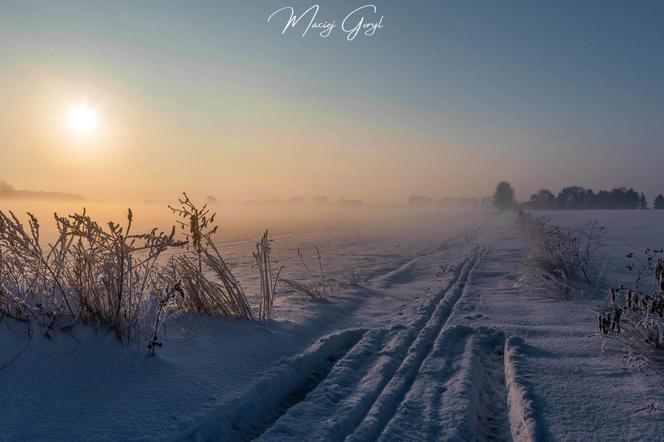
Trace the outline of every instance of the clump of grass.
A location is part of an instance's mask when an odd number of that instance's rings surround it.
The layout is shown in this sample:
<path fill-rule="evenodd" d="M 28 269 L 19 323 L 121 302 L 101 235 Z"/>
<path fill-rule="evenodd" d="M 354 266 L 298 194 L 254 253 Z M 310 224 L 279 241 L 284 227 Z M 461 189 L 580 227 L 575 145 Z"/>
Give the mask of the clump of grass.
<path fill-rule="evenodd" d="M 106 230 L 90 218 L 85 211 L 65 217 L 54 216 L 58 231 L 57 239 L 44 248 L 41 241 L 39 221 L 30 213 L 27 229 L 11 211 L 7 214 L 0 212 L 0 284 L 3 288 L 0 311 L 26 322 L 38 319 L 50 329 L 54 328 L 61 317 L 68 316 L 80 321 L 110 327 L 122 342 L 129 342 L 137 336 L 145 300 L 156 288 L 158 276 L 157 260 L 165 250 L 185 244 L 175 239 L 174 228 L 168 235 L 155 229 L 147 233 L 135 234 L 131 231 L 134 214 L 129 209 L 125 228 L 109 221 Z"/>
<path fill-rule="evenodd" d="M 133 212 L 128 210 L 126 228 L 109 221 L 107 231 L 85 214 L 73 214 L 68 228 L 71 235 L 76 239 L 69 256 L 70 265 L 64 267 L 68 288 L 77 304 L 77 317 L 83 321 L 108 326 L 114 330 L 121 341 L 129 342 L 139 335 L 139 327 L 149 296 L 156 292 L 160 283 L 158 259 L 169 248 L 183 246 L 185 243 L 176 239 L 174 227 L 168 235 L 155 229 L 147 233 L 132 234 Z"/>
<path fill-rule="evenodd" d="M 564 299 L 570 299 L 581 290 L 583 285 L 591 285 L 591 261 L 594 254 L 602 245 L 605 234 L 605 228 L 596 222 L 588 222 L 583 230 L 565 230 L 551 224 L 548 218 L 534 218 L 529 213 L 519 212 L 519 222 L 523 229 L 528 232 L 531 244 L 531 251 L 522 264 L 521 269 L 525 281 L 530 285 L 542 288 Z"/>
<path fill-rule="evenodd" d="M 70 220 L 54 215 L 59 234 L 55 242 L 44 249 L 40 236 L 40 225 L 36 217 L 29 213 L 27 229 L 13 212 L 4 213 L 0 210 L 0 286 L 4 287 L 6 293 L 3 299 L 13 305 L 15 310 L 21 304 L 23 313 L 29 313 L 28 318 L 34 317 L 33 307 L 40 306 L 50 311 L 60 311 L 66 309 L 69 313 L 74 314 L 67 292 L 62 285 L 67 256 L 75 237 L 68 230 L 71 225 Z M 7 307 L 4 312 L 8 313 L 11 309 Z"/>
<path fill-rule="evenodd" d="M 628 270 L 635 272 L 635 279 L 630 289 L 622 285 L 609 289 L 609 299 L 612 305 L 609 310 L 598 312 L 597 333 L 603 340 L 604 344 L 611 341 L 621 344 L 627 350 L 624 359 L 629 366 L 638 370 L 651 370 L 664 375 L 664 260 L 658 257 L 664 250 L 656 250 L 646 249 L 644 260 L 636 258 L 632 252 L 626 256 L 633 261 L 627 266 Z M 649 294 L 639 289 L 639 285 L 647 273 L 655 274 L 655 289 Z"/>
<path fill-rule="evenodd" d="M 313 299 L 327 299 L 328 295 L 329 289 L 326 279 L 325 273 L 323 268 L 321 255 L 318 247 L 315 247 L 319 270 L 319 274 L 315 275 L 307 264 L 300 248 L 297 252 L 305 274 L 306 279 L 303 281 L 298 281 L 282 278 L 280 279 L 298 293 L 303 294 Z"/>
<path fill-rule="evenodd" d="M 340 277 L 341 277 L 341 282 L 346 285 L 352 287 L 358 287 L 365 279 L 364 275 L 355 269 L 354 267 L 347 263 L 342 266 Z"/>
<path fill-rule="evenodd" d="M 153 354 L 162 343 L 158 336 L 168 318 L 179 312 L 186 312 L 241 319 L 254 319 L 254 314 L 245 292 L 212 238 L 218 229 L 215 223 L 215 214 L 205 205 L 199 208 L 184 193 L 177 207 L 171 207 L 185 239 L 176 238 L 176 227 L 166 234 L 155 229 L 142 233 L 133 232 L 133 212 L 128 210 L 125 226 L 109 222 L 105 228 L 92 219 L 85 211 L 64 217 L 54 215 L 58 233 L 54 241 L 44 246 L 41 240 L 39 221 L 29 213 L 27 224 L 23 224 L 13 212 L 0 212 L 0 319 L 10 318 L 27 324 L 30 337 L 35 323 L 44 327 L 48 336 L 57 329 L 67 332 L 76 321 L 112 329 L 122 343 L 134 342 L 141 336 L 148 335 L 148 353 Z M 255 257 L 261 281 L 259 319 L 269 319 L 273 316 L 274 296 L 281 269 L 273 278 L 270 257 L 271 247 L 267 230 L 256 246 Z M 323 297 L 327 293 L 319 255 L 322 288 L 313 288 Z M 165 251 L 184 249 L 184 252 L 165 259 Z"/>
<path fill-rule="evenodd" d="M 186 194 L 183 194 L 178 207 L 168 206 L 179 218 L 178 223 L 188 241 L 188 253 L 174 257 L 170 263 L 171 283 L 180 282 L 184 295 L 181 305 L 183 310 L 206 315 L 231 317 L 239 319 L 253 319 L 253 313 L 246 295 L 240 284 L 219 251 L 212 238 L 218 228 L 214 223 L 215 215 L 205 205 L 200 208 L 196 207 Z"/>

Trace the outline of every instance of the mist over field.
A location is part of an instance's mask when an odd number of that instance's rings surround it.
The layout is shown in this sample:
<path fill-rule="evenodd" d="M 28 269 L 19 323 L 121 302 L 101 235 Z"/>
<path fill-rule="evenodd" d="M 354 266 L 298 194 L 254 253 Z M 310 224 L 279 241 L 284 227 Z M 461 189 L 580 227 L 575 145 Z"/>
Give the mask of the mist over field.
<path fill-rule="evenodd" d="M 664 1 L 619 1 L 425 0 L 364 3 L 353 0 L 214 0 L 190 1 L 26 0 L 0 2 L 0 442 L 121 441 L 220 442 L 441 442 L 656 441 L 664 435 L 664 56 Z"/>
<path fill-rule="evenodd" d="M 417 230 L 434 228 L 436 223 L 444 220 L 447 212 L 461 212 L 461 209 L 443 209 L 435 207 L 414 210 L 405 206 L 387 207 L 340 207 L 336 205 L 322 206 L 311 205 L 265 204 L 258 205 L 244 204 L 212 204 L 208 207 L 217 214 L 216 220 L 220 227 L 218 237 L 223 238 L 233 238 L 245 236 L 257 238 L 267 228 L 276 235 L 312 232 L 358 231 L 377 234 L 400 233 Z M 133 223 L 135 231 L 145 231 L 154 227 L 167 231 L 176 224 L 176 217 L 168 207 L 168 203 L 156 203 L 116 202 L 110 203 L 88 202 L 63 202 L 53 201 L 45 202 L 0 200 L 0 210 L 12 211 L 25 221 L 27 212 L 34 214 L 40 221 L 46 239 L 51 239 L 55 233 L 55 226 L 52 219 L 55 212 L 61 216 L 82 212 L 84 208 L 90 216 L 103 225 L 110 221 L 121 224 L 126 223 L 128 209 L 132 210 L 134 217 Z"/>

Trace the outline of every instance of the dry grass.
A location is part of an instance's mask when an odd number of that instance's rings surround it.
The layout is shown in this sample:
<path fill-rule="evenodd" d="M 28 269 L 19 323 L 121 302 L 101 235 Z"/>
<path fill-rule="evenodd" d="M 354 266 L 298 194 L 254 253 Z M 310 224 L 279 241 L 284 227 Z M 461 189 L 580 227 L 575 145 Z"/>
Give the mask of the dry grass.
<path fill-rule="evenodd" d="M 364 275 L 349 264 L 345 263 L 342 267 L 340 277 L 342 284 L 352 287 L 358 287 L 366 279 Z"/>
<path fill-rule="evenodd" d="M 90 218 L 85 212 L 64 217 L 54 216 L 58 229 L 58 238 L 45 249 L 40 241 L 40 228 L 38 220 L 30 214 L 27 229 L 13 213 L 0 213 L 0 284 L 3 288 L 3 296 L 0 300 L 0 313 L 28 322 L 50 318 L 50 326 L 54 327 L 60 317 L 67 316 L 83 322 L 106 326 L 113 329 L 122 342 L 129 342 L 137 336 L 146 299 L 158 290 L 159 280 L 157 261 L 160 255 L 169 248 L 181 246 L 184 242 L 176 240 L 174 229 L 168 234 L 153 230 L 147 233 L 135 234 L 131 231 L 133 215 L 129 209 L 125 228 L 109 221 L 106 230 Z"/>
<path fill-rule="evenodd" d="M 268 238 L 268 231 L 266 230 L 260 241 L 256 245 L 256 250 L 253 254 L 259 274 L 260 282 L 260 296 L 259 317 L 262 321 L 272 319 L 275 292 L 281 271 L 283 267 L 278 270 L 276 276 L 272 278 L 272 268 L 270 256 L 271 250 L 270 240 Z"/>
<path fill-rule="evenodd" d="M 180 285 L 177 284 L 173 286 L 165 289 L 155 298 L 155 309 L 152 330 L 152 335 L 147 347 L 148 351 L 151 356 L 155 355 L 156 348 L 163 346 L 163 342 L 159 339 L 158 335 L 166 322 L 170 317 L 178 313 L 178 300 L 185 296 Z"/>
<path fill-rule="evenodd" d="M 564 299 L 570 299 L 582 290 L 583 286 L 590 286 L 592 277 L 591 260 L 595 252 L 601 247 L 605 233 L 605 228 L 596 222 L 588 222 L 584 230 L 563 230 L 557 226 L 551 225 L 549 220 L 545 218 L 534 218 L 528 213 L 520 212 L 519 217 L 520 225 L 529 235 L 531 245 L 529 254 L 522 264 L 521 273 L 524 279 L 529 285 L 541 288 Z"/>
<path fill-rule="evenodd" d="M 41 239 L 39 221 L 29 213 L 27 224 L 23 224 L 15 214 L 0 212 L 0 319 L 6 317 L 26 323 L 30 334 L 35 325 L 47 327 L 47 336 L 52 330 L 65 329 L 75 322 L 82 322 L 112 329 L 122 343 L 135 342 L 141 335 L 148 338 L 148 349 L 151 354 L 162 345 L 158 335 L 167 319 L 179 312 L 189 312 L 206 315 L 239 319 L 254 319 L 254 314 L 245 292 L 213 240 L 217 227 L 214 222 L 215 216 L 206 205 L 198 208 L 185 193 L 176 207 L 171 207 L 184 238 L 176 239 L 176 227 L 166 234 L 153 229 L 148 232 L 136 233 L 132 230 L 133 214 L 129 209 L 124 227 L 110 221 L 104 228 L 87 215 L 85 211 L 64 217 L 54 216 L 58 234 L 53 242 L 44 246 Z M 270 319 L 273 314 L 274 297 L 280 271 L 273 278 L 270 257 L 271 247 L 267 231 L 258 243 L 254 254 L 261 280 L 258 314 L 260 319 Z M 164 253 L 169 250 L 183 250 L 166 261 Z M 327 293 L 323 284 L 321 293 Z"/>
<path fill-rule="evenodd" d="M 178 223 L 188 241 L 187 246 L 188 253 L 173 258 L 169 264 L 170 284 L 180 283 L 184 294 L 181 307 L 185 311 L 207 315 L 231 317 L 239 319 L 253 319 L 253 313 L 246 295 L 240 284 L 221 255 L 212 238 L 218 229 L 214 222 L 215 216 L 205 204 L 202 208 L 196 207 L 185 193 L 178 207 L 168 206 L 178 218 Z"/>
<path fill-rule="evenodd" d="M 609 298 L 612 306 L 609 310 L 598 312 L 597 333 L 603 340 L 605 346 L 607 342 L 616 342 L 623 346 L 626 351 L 624 358 L 628 365 L 639 370 L 648 370 L 664 375 L 664 260 L 655 258 L 664 251 L 647 249 L 645 254 L 646 258 L 641 265 L 632 263 L 626 267 L 635 272 L 636 277 L 631 289 L 622 285 L 616 288 L 609 289 Z M 637 288 L 644 275 L 645 271 L 655 275 L 656 286 L 653 292 L 647 294 Z M 633 254 L 629 254 L 627 258 L 634 259 Z"/>
<path fill-rule="evenodd" d="M 315 248 L 319 270 L 319 275 L 314 275 L 309 266 L 304 258 L 302 251 L 298 249 L 298 255 L 306 276 L 306 280 L 302 281 L 297 281 L 289 279 L 281 278 L 281 280 L 297 292 L 305 295 L 313 299 L 327 299 L 329 291 L 329 289 L 322 263 L 322 259 L 318 247 Z"/>

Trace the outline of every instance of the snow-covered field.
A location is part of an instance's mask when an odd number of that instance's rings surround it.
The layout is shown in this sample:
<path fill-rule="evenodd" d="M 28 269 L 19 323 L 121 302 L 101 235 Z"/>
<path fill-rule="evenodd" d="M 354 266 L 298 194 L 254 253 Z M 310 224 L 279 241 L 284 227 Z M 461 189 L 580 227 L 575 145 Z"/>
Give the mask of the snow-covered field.
<path fill-rule="evenodd" d="M 625 283 L 626 285 L 634 280 L 634 275 L 626 271 L 625 266 L 627 262 L 626 255 L 632 253 L 638 257 L 642 257 L 646 249 L 664 249 L 664 211 L 654 210 L 639 211 L 603 210 L 592 210 L 590 211 L 550 211 L 534 212 L 540 215 L 550 217 L 553 223 L 565 228 L 582 229 L 588 221 L 596 221 L 607 229 L 603 248 L 595 255 L 595 265 L 600 268 L 605 265 L 605 274 L 610 281 L 615 284 Z M 653 283 L 654 278 L 649 278 L 646 282 Z"/>
<path fill-rule="evenodd" d="M 359 287 L 338 286 L 328 301 L 311 301 L 293 293 L 280 294 L 275 304 L 275 320 L 267 323 L 224 321 L 182 315 L 167 325 L 165 344 L 154 358 L 147 357 L 144 342 L 122 348 L 111 334 L 80 327 L 50 339 L 35 335 L 24 353 L 0 372 L 0 440 L 394 440 L 659 440 L 664 429 L 660 414 L 634 413 L 647 402 L 664 402 L 659 380 L 624 368 L 617 348 L 604 351 L 594 335 L 595 312 L 607 302 L 602 296 L 562 301 L 521 284 L 518 269 L 530 246 L 511 212 L 363 209 L 337 214 L 333 223 L 321 212 L 304 214 L 294 223 L 272 216 L 273 223 L 231 224 L 219 241 L 249 293 L 256 284 L 250 253 L 263 225 L 272 227 L 274 255 L 288 277 L 300 277 L 296 249 L 319 246 L 327 274 L 334 278 L 347 262 L 367 278 Z M 608 225 L 608 245 L 597 255 L 616 262 L 630 247 L 662 247 L 664 218 L 653 212 L 562 212 L 550 214 L 560 225 L 573 226 L 595 218 Z M 0 366 L 7 364 L 29 342 L 23 327 L 5 320 L 0 323 Z"/>

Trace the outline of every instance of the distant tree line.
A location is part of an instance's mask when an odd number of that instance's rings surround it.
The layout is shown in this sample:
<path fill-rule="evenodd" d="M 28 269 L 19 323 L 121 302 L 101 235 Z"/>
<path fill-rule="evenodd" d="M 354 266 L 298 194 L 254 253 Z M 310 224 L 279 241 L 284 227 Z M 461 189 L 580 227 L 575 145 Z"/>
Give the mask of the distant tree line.
<path fill-rule="evenodd" d="M 408 205 L 411 207 L 422 207 L 429 206 L 433 203 L 433 199 L 431 197 L 423 195 L 411 195 L 408 199 Z"/>
<path fill-rule="evenodd" d="M 529 201 L 519 204 L 515 201 L 515 191 L 509 182 L 501 181 L 497 185 L 493 196 L 478 198 L 439 198 L 435 200 L 428 196 L 420 195 L 411 195 L 408 200 L 409 207 L 424 207 L 433 205 L 462 207 L 485 208 L 492 206 L 499 210 L 510 210 L 515 208 L 541 210 L 573 210 L 596 209 L 649 209 L 648 200 L 643 192 L 639 192 L 631 188 L 620 187 L 609 190 L 601 190 L 597 192 L 578 186 L 565 187 L 556 195 L 548 189 L 542 189 L 531 196 Z M 664 196 L 660 193 L 653 201 L 653 209 L 664 210 Z"/>
<path fill-rule="evenodd" d="M 445 207 L 460 208 L 491 208 L 493 201 L 493 196 L 486 196 L 484 197 L 469 197 L 465 198 L 461 197 L 457 198 L 446 197 L 444 198 L 437 198 L 435 202 L 437 206 Z"/>
<path fill-rule="evenodd" d="M 79 195 L 60 192 L 31 191 L 29 190 L 18 190 L 12 185 L 3 180 L 0 179 L 0 200 L 5 199 L 15 199 L 38 200 L 51 200 L 74 201 L 83 201 L 83 197 Z"/>
<path fill-rule="evenodd" d="M 428 195 L 411 195 L 408 199 L 408 205 L 411 207 L 427 207 L 432 206 L 456 208 L 490 208 L 493 202 L 493 197 L 489 196 L 481 197 L 460 197 L 456 198 L 448 197 L 442 197 L 434 199 Z"/>
<path fill-rule="evenodd" d="M 644 193 L 630 188 L 621 187 L 610 190 L 602 190 L 595 192 L 591 189 L 585 189 L 579 186 L 570 186 L 561 190 L 556 197 L 549 189 L 542 189 L 531 196 L 529 201 L 522 204 L 522 208 L 541 210 L 573 210 L 596 209 L 649 209 L 648 202 Z M 653 209 L 664 209 L 664 197 L 660 194 L 654 200 Z"/>

